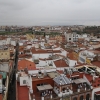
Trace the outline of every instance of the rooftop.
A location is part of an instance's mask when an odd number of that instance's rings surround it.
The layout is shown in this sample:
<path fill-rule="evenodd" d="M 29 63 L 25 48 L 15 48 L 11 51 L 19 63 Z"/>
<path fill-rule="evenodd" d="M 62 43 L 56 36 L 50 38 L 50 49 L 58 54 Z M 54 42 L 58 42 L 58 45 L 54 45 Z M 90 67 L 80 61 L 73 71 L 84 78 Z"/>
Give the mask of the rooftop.
<path fill-rule="evenodd" d="M 36 68 L 35 63 L 25 59 L 18 61 L 18 70 L 22 70 L 23 69 L 28 68 L 28 70 L 35 70 Z"/>
<path fill-rule="evenodd" d="M 53 79 L 58 85 L 63 85 L 70 84 L 71 83 L 67 77 L 64 75 L 62 74 L 58 76 Z"/>
<path fill-rule="evenodd" d="M 100 61 L 94 61 L 90 63 L 94 64 L 93 65 L 100 67 Z"/>
<path fill-rule="evenodd" d="M 37 74 L 35 77 L 33 74 L 32 81 L 38 81 L 42 80 L 51 79 L 49 76 L 45 76 L 44 78 L 43 74 L 41 78 L 38 78 Z"/>
<path fill-rule="evenodd" d="M 48 72 L 47 74 L 50 78 L 54 78 L 60 75 L 58 72 Z"/>
<path fill-rule="evenodd" d="M 38 54 L 41 53 L 39 54 L 46 53 L 61 53 L 61 51 L 59 50 L 48 50 L 38 49 L 32 48 L 31 52 L 34 54 Z"/>
<path fill-rule="evenodd" d="M 68 67 L 68 66 L 65 61 L 66 60 L 61 59 L 59 60 L 54 61 L 55 66 L 58 67 Z"/>

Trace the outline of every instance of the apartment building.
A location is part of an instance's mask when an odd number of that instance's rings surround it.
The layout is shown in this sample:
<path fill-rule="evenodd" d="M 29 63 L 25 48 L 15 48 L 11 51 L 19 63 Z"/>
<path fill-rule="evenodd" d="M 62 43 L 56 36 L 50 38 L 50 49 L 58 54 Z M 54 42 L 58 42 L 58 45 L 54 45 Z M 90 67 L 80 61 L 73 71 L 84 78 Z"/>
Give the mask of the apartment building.
<path fill-rule="evenodd" d="M 3 59 L 10 59 L 10 50 L 8 49 L 4 49 L 0 50 L 0 57 L 1 61 Z"/>

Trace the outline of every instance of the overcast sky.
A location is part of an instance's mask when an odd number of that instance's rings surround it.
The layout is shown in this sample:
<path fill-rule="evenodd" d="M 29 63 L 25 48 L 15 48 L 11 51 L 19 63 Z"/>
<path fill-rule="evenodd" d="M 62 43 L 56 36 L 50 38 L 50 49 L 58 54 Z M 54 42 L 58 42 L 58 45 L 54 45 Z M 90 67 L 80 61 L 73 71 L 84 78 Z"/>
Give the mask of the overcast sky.
<path fill-rule="evenodd" d="M 100 0 L 0 0 L 0 25 L 100 25 Z"/>

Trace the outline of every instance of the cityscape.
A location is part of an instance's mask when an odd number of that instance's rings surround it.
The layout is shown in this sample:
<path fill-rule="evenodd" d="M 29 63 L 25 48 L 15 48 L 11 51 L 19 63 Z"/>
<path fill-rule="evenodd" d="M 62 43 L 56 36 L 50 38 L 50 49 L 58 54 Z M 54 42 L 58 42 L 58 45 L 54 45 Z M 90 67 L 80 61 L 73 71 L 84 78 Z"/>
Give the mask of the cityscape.
<path fill-rule="evenodd" d="M 0 64 L 0 100 L 23 100 L 21 99 L 28 100 L 99 100 L 100 98 L 100 31 L 100 27 L 98 26 L 97 26 L 72 25 L 74 26 L 33 26 L 29 27 L 19 26 L 1 26 L 0 29 Z"/>
<path fill-rule="evenodd" d="M 15 0 L 0 0 L 0 100 L 100 100 L 100 12 L 100 0 Z"/>

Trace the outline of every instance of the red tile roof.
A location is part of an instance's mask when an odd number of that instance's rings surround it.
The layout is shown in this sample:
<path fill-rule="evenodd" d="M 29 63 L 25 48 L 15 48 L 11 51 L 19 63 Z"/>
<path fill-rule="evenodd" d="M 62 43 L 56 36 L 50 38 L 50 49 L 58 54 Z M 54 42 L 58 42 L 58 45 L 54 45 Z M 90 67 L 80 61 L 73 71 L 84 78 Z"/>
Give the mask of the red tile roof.
<path fill-rule="evenodd" d="M 67 55 L 70 60 L 76 60 L 78 59 L 75 59 L 74 54 L 71 52 L 70 51 Z"/>
<path fill-rule="evenodd" d="M 20 54 L 19 53 L 18 58 L 32 58 L 32 55 L 28 54 Z"/>
<path fill-rule="evenodd" d="M 21 70 L 27 67 L 29 71 L 30 70 L 36 70 L 36 67 L 34 62 L 29 61 L 25 59 L 24 59 L 20 61 L 18 61 L 18 70 Z"/>
<path fill-rule="evenodd" d="M 85 75 L 89 81 L 91 84 L 92 82 L 92 85 L 94 88 L 100 86 L 100 77 L 98 77 L 93 80 L 93 76 L 89 74 L 85 74 Z"/>
<path fill-rule="evenodd" d="M 29 88 L 28 90 L 27 86 L 20 86 L 18 82 L 17 83 L 17 90 L 18 94 L 17 92 L 18 96 L 17 98 L 19 99 L 17 100 L 29 100 Z M 0 100 L 1 100 L 1 99 L 0 98 Z"/>
<path fill-rule="evenodd" d="M 68 67 L 68 66 L 64 60 L 56 60 L 58 61 L 54 61 L 55 66 L 58 67 Z"/>
<path fill-rule="evenodd" d="M 86 78 L 90 81 L 88 82 L 92 82 L 93 78 L 93 76 L 89 74 L 85 74 Z"/>
<path fill-rule="evenodd" d="M 45 53 L 61 53 L 61 51 L 59 50 L 44 50 L 40 49 L 36 50 L 35 48 L 32 48 L 31 52 L 34 54 L 37 54 L 42 53 L 40 54 Z"/>
<path fill-rule="evenodd" d="M 91 62 L 92 64 L 97 66 L 100 67 L 100 61 L 95 61 Z"/>

